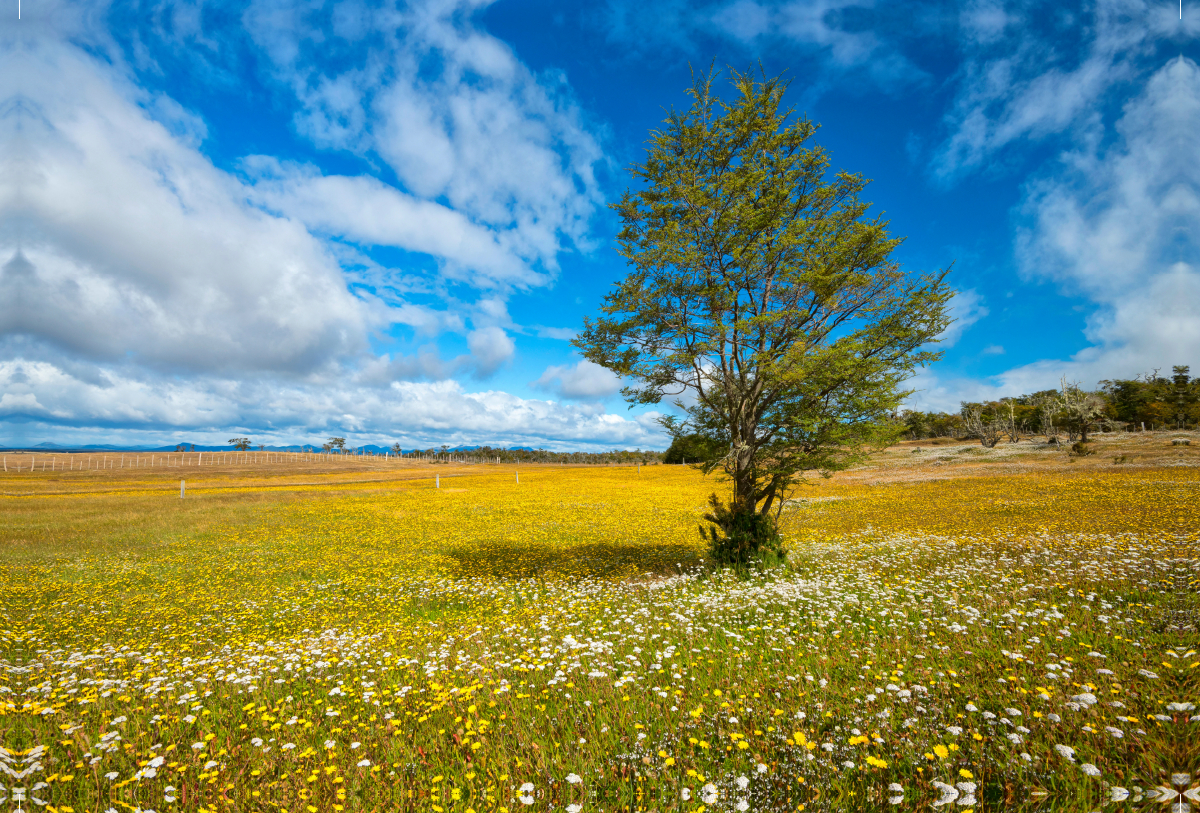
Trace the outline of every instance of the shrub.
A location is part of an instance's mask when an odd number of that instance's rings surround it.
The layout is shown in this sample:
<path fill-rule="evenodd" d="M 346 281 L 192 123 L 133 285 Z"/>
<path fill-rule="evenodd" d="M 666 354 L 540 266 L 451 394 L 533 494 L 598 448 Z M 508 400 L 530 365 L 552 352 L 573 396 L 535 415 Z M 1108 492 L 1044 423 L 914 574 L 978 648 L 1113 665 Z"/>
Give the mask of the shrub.
<path fill-rule="evenodd" d="M 734 513 L 730 506 L 723 504 L 715 493 L 708 499 L 712 511 L 703 518 L 712 524 L 708 527 L 700 526 L 700 535 L 708 541 L 710 557 L 717 563 L 743 567 L 756 563 L 769 564 L 781 563 L 787 556 L 774 519 L 769 515 L 756 512 Z"/>
<path fill-rule="evenodd" d="M 718 449 L 713 442 L 701 435 L 694 434 L 676 436 L 663 457 L 663 464 L 677 464 L 689 462 L 702 463 L 720 455 Z"/>

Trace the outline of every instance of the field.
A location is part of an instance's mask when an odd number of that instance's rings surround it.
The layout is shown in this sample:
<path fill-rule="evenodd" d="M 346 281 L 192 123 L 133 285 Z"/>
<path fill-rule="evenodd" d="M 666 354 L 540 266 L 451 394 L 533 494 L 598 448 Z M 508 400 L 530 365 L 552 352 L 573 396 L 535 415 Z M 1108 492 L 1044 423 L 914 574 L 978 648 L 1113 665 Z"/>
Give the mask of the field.
<path fill-rule="evenodd" d="M 1080 460 L 1024 443 L 987 450 L 963 444 L 901 443 L 865 467 L 805 486 L 781 514 L 791 564 L 768 572 L 736 574 L 709 569 L 696 527 L 706 496 L 724 486 L 686 467 L 525 467 L 482 465 L 302 461 L 117 469 L 30 471 L 28 457 L 8 457 L 0 486 L 0 808 L 58 811 L 583 811 L 949 809 L 1119 810 L 1200 801 L 1199 522 L 1200 444 L 1171 448 L 1168 434 L 1099 438 L 1097 454 Z"/>

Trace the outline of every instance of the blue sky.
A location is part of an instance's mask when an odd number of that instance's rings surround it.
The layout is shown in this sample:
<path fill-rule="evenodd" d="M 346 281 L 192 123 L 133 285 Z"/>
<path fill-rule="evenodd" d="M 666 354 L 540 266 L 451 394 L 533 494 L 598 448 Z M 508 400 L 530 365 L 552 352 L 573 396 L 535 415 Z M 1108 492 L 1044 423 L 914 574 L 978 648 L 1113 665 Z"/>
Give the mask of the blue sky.
<path fill-rule="evenodd" d="M 667 109 L 686 105 L 692 70 L 757 68 L 791 79 L 788 103 L 823 126 L 814 140 L 831 151 L 833 166 L 872 178 L 866 196 L 906 240 L 896 255 L 913 272 L 954 265 L 956 323 L 944 337 L 945 359 L 916 376 L 911 406 L 954 410 L 960 400 L 1047 389 L 1064 376 L 1087 384 L 1182 363 L 1200 371 L 1200 4 L 1109 0 L 1094 3 L 612 0 L 608 2 L 323 2 L 95 3 L 27 0 L 0 27 L 0 444 L 214 442 L 242 434 L 264 443 L 313 442 L 338 433 L 358 443 L 542 445 L 556 449 L 662 448 L 655 410 L 626 410 L 613 375 L 579 360 L 568 341 L 625 269 L 614 249 L 615 221 L 609 209 Z"/>

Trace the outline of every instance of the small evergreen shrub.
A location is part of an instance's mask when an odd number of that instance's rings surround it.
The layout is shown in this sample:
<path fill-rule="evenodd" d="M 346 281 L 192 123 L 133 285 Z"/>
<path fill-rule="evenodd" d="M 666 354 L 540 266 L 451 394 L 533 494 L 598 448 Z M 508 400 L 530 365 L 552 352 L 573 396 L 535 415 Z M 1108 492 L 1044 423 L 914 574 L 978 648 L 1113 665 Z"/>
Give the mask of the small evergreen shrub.
<path fill-rule="evenodd" d="M 754 564 L 772 565 L 782 563 L 786 557 L 782 539 L 771 516 L 757 512 L 745 513 L 735 513 L 714 494 L 709 499 L 711 511 L 703 518 L 711 523 L 708 527 L 700 526 L 700 532 L 709 544 L 709 554 L 713 561 L 722 564 L 744 567 Z"/>

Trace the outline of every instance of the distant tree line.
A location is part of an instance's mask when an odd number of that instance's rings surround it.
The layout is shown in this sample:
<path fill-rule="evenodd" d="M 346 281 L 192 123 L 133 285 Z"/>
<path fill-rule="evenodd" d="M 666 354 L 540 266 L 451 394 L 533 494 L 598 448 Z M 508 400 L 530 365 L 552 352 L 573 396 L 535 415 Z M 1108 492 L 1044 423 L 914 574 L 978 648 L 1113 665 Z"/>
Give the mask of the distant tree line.
<path fill-rule="evenodd" d="M 436 448 L 404 451 L 398 443 L 391 446 L 391 453 L 406 459 L 421 459 L 434 462 L 481 462 L 486 463 L 499 462 L 504 464 L 527 463 L 597 465 L 646 465 L 663 462 L 663 453 L 659 451 L 627 450 L 614 450 L 606 452 L 556 452 L 543 449 L 508 449 L 483 446 L 467 450 L 454 451 L 445 445 Z"/>
<path fill-rule="evenodd" d="M 894 418 L 905 426 L 905 435 L 910 439 L 943 437 L 979 439 L 984 446 L 993 446 L 1002 440 L 1014 442 L 1023 437 L 1042 436 L 1053 443 L 1062 436 L 1071 441 L 1087 442 L 1089 434 L 1096 431 L 1130 431 L 1196 428 L 1200 421 L 1200 377 L 1190 378 L 1189 366 L 1175 366 L 1170 377 L 1160 375 L 1158 370 L 1129 379 L 1102 380 L 1096 390 L 1088 390 L 1063 378 L 1059 388 L 985 402 L 962 402 L 959 413 L 902 410 Z"/>

